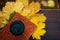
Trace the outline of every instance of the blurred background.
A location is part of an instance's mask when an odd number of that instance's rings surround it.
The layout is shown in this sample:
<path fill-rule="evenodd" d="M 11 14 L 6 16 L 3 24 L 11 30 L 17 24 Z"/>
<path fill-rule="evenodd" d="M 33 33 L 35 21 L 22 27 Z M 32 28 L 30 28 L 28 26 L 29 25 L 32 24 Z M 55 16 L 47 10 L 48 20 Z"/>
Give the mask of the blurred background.
<path fill-rule="evenodd" d="M 33 1 L 37 1 L 40 2 L 41 8 L 44 9 L 60 9 L 60 0 L 29 0 L 29 2 Z M 7 1 L 16 1 L 14 0 L 0 0 L 0 9 L 1 11 L 2 7 L 4 7 Z"/>

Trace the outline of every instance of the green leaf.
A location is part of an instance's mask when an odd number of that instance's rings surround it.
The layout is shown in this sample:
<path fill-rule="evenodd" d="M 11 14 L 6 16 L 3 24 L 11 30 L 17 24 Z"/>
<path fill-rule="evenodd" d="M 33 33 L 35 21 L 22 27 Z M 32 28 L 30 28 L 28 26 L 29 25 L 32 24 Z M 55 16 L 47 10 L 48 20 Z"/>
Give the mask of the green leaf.
<path fill-rule="evenodd" d="M 9 21 L 13 18 L 16 13 L 15 11 L 11 13 L 8 20 Z"/>

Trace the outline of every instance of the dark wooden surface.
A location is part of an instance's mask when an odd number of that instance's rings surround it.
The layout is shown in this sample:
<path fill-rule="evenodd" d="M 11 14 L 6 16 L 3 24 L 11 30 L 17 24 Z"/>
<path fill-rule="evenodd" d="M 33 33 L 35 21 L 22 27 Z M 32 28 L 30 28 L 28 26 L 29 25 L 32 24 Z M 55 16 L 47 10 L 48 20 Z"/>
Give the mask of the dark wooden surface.
<path fill-rule="evenodd" d="M 42 40 L 60 40 L 60 10 L 42 10 L 41 13 L 44 13 L 47 17 L 46 25 L 46 29 L 47 33 L 46 32 L 45 36 L 42 37 Z"/>

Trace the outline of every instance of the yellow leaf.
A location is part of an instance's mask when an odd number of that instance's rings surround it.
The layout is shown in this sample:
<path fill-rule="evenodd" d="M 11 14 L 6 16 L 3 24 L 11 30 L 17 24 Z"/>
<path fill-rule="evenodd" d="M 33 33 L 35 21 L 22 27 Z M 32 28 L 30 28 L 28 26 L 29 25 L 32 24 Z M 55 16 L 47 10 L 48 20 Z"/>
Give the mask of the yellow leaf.
<path fill-rule="evenodd" d="M 16 2 L 22 2 L 24 5 L 25 8 L 29 3 L 29 1 L 27 0 L 16 0 Z"/>
<path fill-rule="evenodd" d="M 43 15 L 45 14 L 40 14 L 39 17 L 40 22 L 45 22 L 46 20 L 46 16 Z"/>
<path fill-rule="evenodd" d="M 37 24 L 36 23 L 37 28 L 39 28 L 40 29 L 45 28 L 45 23 L 41 23 L 41 22 Z"/>
<path fill-rule="evenodd" d="M 46 32 L 44 29 L 38 29 L 38 27 L 32 35 L 33 38 L 40 39 L 39 37 L 44 35 Z"/>
<path fill-rule="evenodd" d="M 38 12 L 41 10 L 40 6 L 41 6 L 39 2 L 36 2 L 35 5 L 34 9 L 36 14 Z"/>
<path fill-rule="evenodd" d="M 24 6 L 22 2 L 15 2 L 13 10 L 20 13 L 22 10 Z"/>
<path fill-rule="evenodd" d="M 21 15 L 26 16 L 24 17 L 28 17 L 31 12 L 31 10 L 26 8 L 25 7 L 21 13 Z"/>
<path fill-rule="evenodd" d="M 7 2 L 5 6 L 5 8 L 4 6 L 2 11 L 7 14 L 9 14 L 14 10 L 12 10 L 14 6 L 14 2 Z"/>

